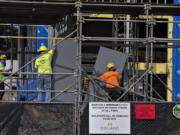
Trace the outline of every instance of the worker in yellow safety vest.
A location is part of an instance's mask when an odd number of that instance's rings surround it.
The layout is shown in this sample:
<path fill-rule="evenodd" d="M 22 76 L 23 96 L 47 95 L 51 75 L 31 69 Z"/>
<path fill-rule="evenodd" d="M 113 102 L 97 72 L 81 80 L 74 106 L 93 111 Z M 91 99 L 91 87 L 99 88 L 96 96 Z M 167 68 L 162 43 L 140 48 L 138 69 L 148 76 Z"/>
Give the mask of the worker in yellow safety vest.
<path fill-rule="evenodd" d="M 37 69 L 38 75 L 38 90 L 45 91 L 46 95 L 45 93 L 45 99 L 43 99 L 42 92 L 38 92 L 38 96 L 37 97 L 38 101 L 44 101 L 42 100 L 48 101 L 51 95 L 50 93 L 51 87 L 52 68 L 51 64 L 51 60 L 53 56 L 55 48 L 55 44 L 54 44 L 52 49 L 48 51 L 47 47 L 42 43 L 38 51 L 39 52 L 41 56 L 36 59 L 35 62 L 35 69 Z"/>
<path fill-rule="evenodd" d="M 118 87 L 120 85 L 122 77 L 120 73 L 117 71 L 116 70 L 115 64 L 111 62 L 110 62 L 106 65 L 108 70 L 108 71 L 102 74 L 99 78 L 101 80 L 107 83 L 105 85 L 104 87 L 107 93 L 108 93 L 112 100 L 116 101 L 119 98 L 121 91 Z"/>
<path fill-rule="evenodd" d="M 5 69 L 6 65 L 7 56 L 5 54 L 1 54 L 0 57 L 0 90 L 5 90 L 4 81 L 4 74 L 1 72 L 8 72 L 12 71 L 12 67 L 11 67 L 7 69 Z M 5 92 L 0 92 L 0 100 L 2 100 Z"/>

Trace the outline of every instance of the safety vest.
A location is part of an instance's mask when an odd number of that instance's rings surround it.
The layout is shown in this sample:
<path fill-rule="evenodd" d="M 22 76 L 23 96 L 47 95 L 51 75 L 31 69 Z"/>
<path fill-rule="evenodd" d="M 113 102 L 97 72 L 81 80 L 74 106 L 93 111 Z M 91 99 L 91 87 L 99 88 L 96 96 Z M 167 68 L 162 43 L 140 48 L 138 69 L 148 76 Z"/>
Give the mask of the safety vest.
<path fill-rule="evenodd" d="M 37 72 L 41 74 L 46 73 L 52 73 L 51 61 L 53 54 L 53 50 L 51 50 L 49 51 L 38 58 L 36 59 L 35 64 L 35 68 L 39 71 Z"/>
<path fill-rule="evenodd" d="M 107 82 L 106 87 L 109 88 L 113 88 L 117 86 L 119 86 L 120 80 L 121 80 L 121 76 L 120 76 L 119 72 L 115 71 L 108 71 L 106 72 L 98 78 L 102 79 L 100 80 Z M 111 84 L 113 85 L 110 85 Z"/>
<path fill-rule="evenodd" d="M 5 63 L 2 61 L 0 61 L 0 80 L 1 81 L 5 80 L 4 79 L 4 74 L 2 73 L 1 72 L 3 72 L 4 68 L 5 70 Z"/>

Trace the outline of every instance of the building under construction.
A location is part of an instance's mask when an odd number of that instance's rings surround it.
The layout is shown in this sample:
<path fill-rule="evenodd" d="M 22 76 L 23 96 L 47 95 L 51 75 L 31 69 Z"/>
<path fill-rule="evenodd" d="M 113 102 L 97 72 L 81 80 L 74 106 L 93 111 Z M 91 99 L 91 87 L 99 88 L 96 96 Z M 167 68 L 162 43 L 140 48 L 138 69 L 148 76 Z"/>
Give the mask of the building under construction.
<path fill-rule="evenodd" d="M 12 67 L 14 71 L 8 72 L 0 71 L 6 78 L 0 82 L 4 82 L 5 88 L 0 92 L 5 93 L 0 104 L 0 134 L 5 135 L 73 135 L 118 134 L 145 135 L 176 135 L 180 134 L 180 112 L 179 108 L 180 94 L 179 84 L 180 78 L 179 56 L 180 8 L 178 0 L 88 0 L 84 1 L 60 0 L 29 0 L 25 1 L 21 0 L 0 0 L 0 54 L 7 55 L 6 68 Z M 38 89 L 39 81 L 39 75 L 35 70 L 35 60 L 41 56 L 38 51 L 43 43 L 50 51 L 55 45 L 55 49 L 51 64 L 52 64 L 53 72 L 49 74 L 51 77 L 51 90 L 46 89 L 42 90 Z M 117 100 L 111 99 L 103 86 L 106 82 L 101 81 L 98 77 L 106 71 L 106 63 L 113 62 L 116 66 L 117 70 L 122 76 L 121 84 L 118 88 L 121 94 Z M 42 94 L 43 100 L 38 102 L 38 93 Z M 47 92 L 50 93 L 50 98 L 46 101 Z"/>

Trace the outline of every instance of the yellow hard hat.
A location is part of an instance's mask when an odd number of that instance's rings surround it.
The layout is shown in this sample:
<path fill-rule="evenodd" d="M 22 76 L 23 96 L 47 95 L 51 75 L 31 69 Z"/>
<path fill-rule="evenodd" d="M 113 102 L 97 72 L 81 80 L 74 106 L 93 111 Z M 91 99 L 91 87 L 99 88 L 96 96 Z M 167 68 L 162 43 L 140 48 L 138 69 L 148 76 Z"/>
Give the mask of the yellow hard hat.
<path fill-rule="evenodd" d="M 1 54 L 3 55 L 0 55 L 0 59 L 3 60 L 7 59 L 7 56 L 5 54 Z"/>
<path fill-rule="evenodd" d="M 47 51 L 47 47 L 45 45 L 41 45 L 38 51 L 39 52 L 43 51 Z"/>
<path fill-rule="evenodd" d="M 108 70 L 109 69 L 115 67 L 115 64 L 111 62 L 110 61 L 107 65 Z"/>

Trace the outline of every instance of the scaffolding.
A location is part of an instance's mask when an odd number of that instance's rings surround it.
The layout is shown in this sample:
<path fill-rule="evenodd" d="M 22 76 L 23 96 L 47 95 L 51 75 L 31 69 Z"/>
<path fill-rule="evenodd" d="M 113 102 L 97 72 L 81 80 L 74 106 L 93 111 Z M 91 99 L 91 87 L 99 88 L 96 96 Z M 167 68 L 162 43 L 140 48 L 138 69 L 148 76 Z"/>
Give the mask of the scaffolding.
<path fill-rule="evenodd" d="M 158 23 L 164 23 L 169 24 L 180 23 L 179 21 L 159 21 L 151 17 L 154 15 L 179 15 L 180 7 L 176 5 L 171 5 L 165 0 L 161 3 L 157 0 L 152 2 L 151 0 L 147 1 L 135 1 L 117 1 L 115 2 L 111 0 L 107 2 L 103 1 L 99 2 L 95 1 L 70 1 L 66 2 L 58 1 L 48 1 L 44 2 L 38 1 L 0 1 L 0 9 L 8 6 L 11 10 L 16 7 L 20 9 L 27 5 L 27 11 L 23 14 L 19 15 L 17 11 L 17 18 L 12 18 L 11 13 L 5 13 L 8 11 L 6 10 L 0 13 L 2 20 L 3 26 L 5 22 L 6 25 L 13 24 L 21 26 L 37 26 L 33 24 L 39 24 L 54 25 L 59 22 L 59 17 L 63 17 L 70 14 L 76 17 L 76 25 L 74 29 L 66 36 L 62 38 L 58 37 L 39 37 L 31 36 L 27 37 L 23 36 L 15 36 L 11 35 L 4 36 L 0 36 L 0 38 L 5 39 L 31 39 L 35 40 L 40 39 L 57 40 L 56 45 L 61 44 L 65 40 L 74 36 L 74 40 L 77 42 L 76 63 L 76 68 L 74 73 L 52 73 L 52 75 L 72 75 L 76 77 L 75 84 L 77 89 L 71 92 L 75 94 L 76 98 L 75 107 L 75 116 L 74 120 L 76 124 L 74 134 L 80 135 L 80 130 L 82 103 L 88 102 L 81 99 L 84 92 L 88 96 L 93 96 L 103 101 L 103 99 L 94 93 L 93 95 L 82 89 L 82 76 L 86 76 L 90 81 L 98 85 L 97 82 L 98 79 L 93 76 L 86 73 L 82 67 L 82 49 L 83 43 L 88 41 L 103 42 L 109 42 L 113 43 L 114 50 L 115 48 L 117 51 L 119 46 L 123 48 L 125 53 L 132 53 L 133 61 L 129 62 L 132 65 L 129 67 L 127 66 L 127 70 L 130 70 L 132 75 L 130 76 L 126 74 L 125 82 L 123 88 L 119 86 L 119 88 L 123 90 L 124 94 L 119 97 L 118 101 L 128 94 L 132 95 L 133 101 L 137 101 L 137 97 L 142 97 L 143 101 L 154 102 L 152 101 L 161 102 L 165 102 L 165 100 L 153 87 L 153 77 L 156 77 L 167 89 L 173 95 L 175 95 L 171 89 L 153 72 L 153 48 L 158 47 L 158 43 L 179 43 L 180 39 L 166 38 L 160 38 L 154 37 L 154 26 Z M 95 37 L 83 35 L 83 24 L 90 22 L 113 22 L 113 28 L 112 37 Z M 138 60 L 138 46 L 145 48 L 146 71 L 139 76 L 139 72 L 137 68 Z M 21 77 L 24 75 L 37 75 L 37 73 L 31 72 L 23 72 L 23 69 L 27 67 L 30 63 L 31 65 L 37 57 L 32 57 L 34 58 L 30 60 L 16 71 L 10 74 L 7 79 L 9 79 L 12 81 L 13 76 L 16 75 Z M 132 26 L 140 22 L 145 24 L 146 28 L 146 33 L 144 38 L 139 38 L 136 34 L 132 36 Z M 85 15 L 88 13 L 115 14 L 112 18 L 90 18 Z M 118 36 L 118 22 L 122 22 L 125 26 L 123 38 Z M 19 91 L 13 90 L 11 85 L 8 90 L 0 90 L 0 92 L 4 92 L 8 93 L 13 92 L 40 92 L 42 91 L 24 90 Z M 144 87 L 142 93 L 137 92 L 135 87 L 138 83 L 144 81 Z M 178 48 L 178 46 L 166 45 L 161 45 L 160 48 Z M 58 95 L 64 92 L 68 92 L 66 89 L 61 92 L 54 90 L 48 91 L 52 93 L 57 92 Z M 138 16 L 141 15 L 145 15 L 145 19 L 139 19 Z M 46 14 L 52 19 L 44 19 L 47 18 L 43 16 Z M 158 98 L 153 98 L 153 93 L 157 94 Z M 57 96 L 53 96 L 49 101 L 50 102 Z M 52 12 L 48 13 L 48 9 L 53 9 Z M 39 16 L 39 19 L 33 19 Z M 40 12 L 41 8 L 44 13 Z M 20 19 L 20 18 L 24 17 L 24 20 Z M 29 19 L 29 14 L 31 16 Z M 10 51 L 13 53 L 13 50 Z M 58 11 L 55 13 L 53 12 Z M 12 62 L 12 56 L 11 59 Z"/>

